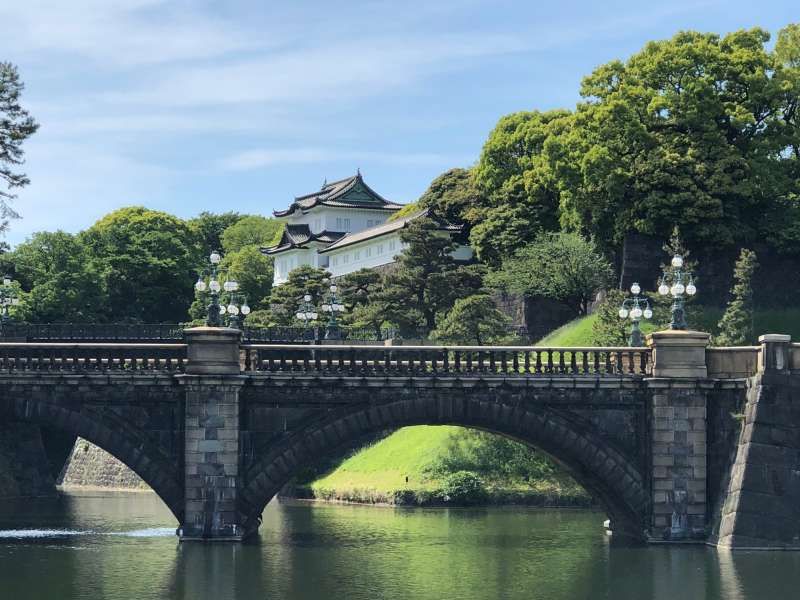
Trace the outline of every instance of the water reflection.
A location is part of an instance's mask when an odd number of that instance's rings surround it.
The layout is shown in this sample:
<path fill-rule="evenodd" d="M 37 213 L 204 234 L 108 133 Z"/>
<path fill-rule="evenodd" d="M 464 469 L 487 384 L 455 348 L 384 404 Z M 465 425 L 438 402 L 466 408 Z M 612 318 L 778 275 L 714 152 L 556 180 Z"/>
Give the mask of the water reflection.
<path fill-rule="evenodd" d="M 793 597 L 800 581 L 800 553 L 731 553 L 698 546 L 677 547 L 645 547 L 611 543 L 602 528 L 603 514 L 591 512 L 523 509 L 431 510 L 272 503 L 265 513 L 260 536 L 248 544 L 179 544 L 174 536 L 174 518 L 155 496 L 146 494 L 97 494 L 42 501 L 0 504 L 0 579 L 3 583 L 1 598 L 34 598 L 136 600 L 153 598 L 200 599 L 281 599 L 300 600 L 342 596 L 351 599 L 413 599 L 472 598 L 478 599 L 643 598 L 741 599 Z"/>

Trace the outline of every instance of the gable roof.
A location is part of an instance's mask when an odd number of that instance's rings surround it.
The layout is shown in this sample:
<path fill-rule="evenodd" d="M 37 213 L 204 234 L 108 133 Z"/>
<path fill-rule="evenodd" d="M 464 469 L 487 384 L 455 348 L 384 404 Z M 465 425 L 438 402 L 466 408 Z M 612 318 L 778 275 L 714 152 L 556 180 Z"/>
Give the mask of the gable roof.
<path fill-rule="evenodd" d="M 272 211 L 275 217 L 284 217 L 289 216 L 297 210 L 305 212 L 317 206 L 326 206 L 342 208 L 356 208 L 395 211 L 400 209 L 403 205 L 388 201 L 373 190 L 364 181 L 359 171 L 355 176 L 329 183 L 325 183 L 319 191 L 301 196 L 296 197 L 290 206 L 285 210 Z"/>
<path fill-rule="evenodd" d="M 410 222 L 418 218 L 428 216 L 430 210 L 426 208 L 413 213 L 407 216 L 356 232 L 352 233 L 347 233 L 330 245 L 317 251 L 321 254 L 326 253 L 345 247 L 375 238 L 404 229 Z M 439 223 L 439 230 L 456 233 L 462 230 L 464 226 L 445 223 Z"/>
<path fill-rule="evenodd" d="M 297 225 L 286 225 L 278 244 L 270 247 L 261 248 L 262 253 L 270 255 L 293 249 L 305 248 L 309 244 L 313 242 L 317 242 L 325 244 L 331 244 L 347 234 L 344 232 L 339 232 L 323 231 L 317 234 L 312 233 L 307 224 L 299 224 Z"/>

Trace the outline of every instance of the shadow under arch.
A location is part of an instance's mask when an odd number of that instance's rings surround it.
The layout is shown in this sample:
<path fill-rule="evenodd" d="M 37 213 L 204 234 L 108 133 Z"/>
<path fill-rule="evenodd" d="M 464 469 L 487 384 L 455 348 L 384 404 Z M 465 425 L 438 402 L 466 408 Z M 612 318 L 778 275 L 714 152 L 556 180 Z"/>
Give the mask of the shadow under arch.
<path fill-rule="evenodd" d="M 272 449 L 249 469 L 240 505 L 246 529 L 251 533 L 257 529 L 260 516 L 266 505 L 298 471 L 360 438 L 378 431 L 414 425 L 455 425 L 479 429 L 505 436 L 540 450 L 562 465 L 571 476 L 600 502 L 611 520 L 615 533 L 643 540 L 649 502 L 649 496 L 643 476 L 632 462 L 609 441 L 575 415 L 540 406 L 530 409 L 522 406 L 475 399 L 454 400 L 439 399 L 411 399 L 329 413 L 324 418 L 297 431 Z"/>
<path fill-rule="evenodd" d="M 33 399 L 15 400 L 0 397 L 0 415 L 17 421 L 35 424 L 45 428 L 63 431 L 87 440 L 115 457 L 136 473 L 143 481 L 147 483 L 172 512 L 178 521 L 182 524 L 184 514 L 183 491 L 177 468 L 159 448 L 147 439 L 145 434 L 111 411 L 100 413 L 73 410 L 47 402 Z"/>

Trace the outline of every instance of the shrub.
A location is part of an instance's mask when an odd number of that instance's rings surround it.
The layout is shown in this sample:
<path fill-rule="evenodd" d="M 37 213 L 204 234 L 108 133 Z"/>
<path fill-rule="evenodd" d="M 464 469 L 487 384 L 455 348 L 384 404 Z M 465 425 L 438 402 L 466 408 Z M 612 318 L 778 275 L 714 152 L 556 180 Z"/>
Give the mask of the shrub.
<path fill-rule="evenodd" d="M 478 504 L 486 500 L 487 494 L 483 481 L 476 473 L 469 471 L 457 471 L 447 476 L 442 483 L 440 490 L 440 497 L 445 502 L 462 505 L 471 505 Z"/>

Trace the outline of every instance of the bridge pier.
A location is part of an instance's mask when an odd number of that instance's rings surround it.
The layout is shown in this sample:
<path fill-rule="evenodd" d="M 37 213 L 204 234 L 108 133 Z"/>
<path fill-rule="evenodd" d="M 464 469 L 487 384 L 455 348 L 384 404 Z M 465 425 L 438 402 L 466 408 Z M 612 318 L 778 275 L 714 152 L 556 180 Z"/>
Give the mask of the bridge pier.
<path fill-rule="evenodd" d="M 707 480 L 707 391 L 701 383 L 707 378 L 706 349 L 709 342 L 709 334 L 695 331 L 663 331 L 648 335 L 648 343 L 653 350 L 653 378 L 648 379 L 649 397 L 651 510 L 648 537 L 653 541 L 667 540 L 680 541 L 705 539 L 708 514 L 706 486 Z"/>
<path fill-rule="evenodd" d="M 239 509 L 239 498 L 242 487 L 242 477 L 240 461 L 240 428 L 241 416 L 239 393 L 245 379 L 240 373 L 239 358 L 240 334 L 238 330 L 215 328 L 196 328 L 185 331 L 189 361 L 186 374 L 179 377 L 185 389 L 184 422 L 184 516 L 178 532 L 181 541 L 241 541 L 248 533 L 242 526 L 243 519 Z"/>

